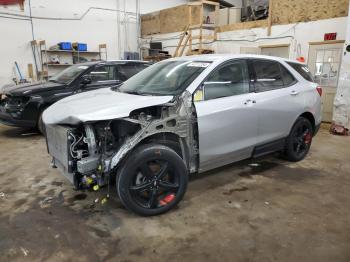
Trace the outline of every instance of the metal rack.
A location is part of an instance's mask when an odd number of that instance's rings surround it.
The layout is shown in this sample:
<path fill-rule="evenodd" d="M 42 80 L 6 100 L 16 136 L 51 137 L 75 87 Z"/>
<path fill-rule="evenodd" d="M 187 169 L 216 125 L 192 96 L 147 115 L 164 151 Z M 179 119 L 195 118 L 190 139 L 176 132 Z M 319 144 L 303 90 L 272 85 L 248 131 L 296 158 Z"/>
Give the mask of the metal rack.
<path fill-rule="evenodd" d="M 30 42 L 32 47 L 35 63 L 36 61 L 36 71 L 38 79 L 47 79 L 52 76 L 52 73 L 57 73 L 69 66 L 80 63 L 85 61 L 84 57 L 89 56 L 90 60 L 107 60 L 107 44 L 99 44 L 99 51 L 86 51 L 64 50 L 53 50 L 47 49 L 46 42 L 45 40 L 35 40 Z M 59 55 L 65 57 L 65 62 L 59 63 L 51 63 L 49 57 L 51 55 Z"/>

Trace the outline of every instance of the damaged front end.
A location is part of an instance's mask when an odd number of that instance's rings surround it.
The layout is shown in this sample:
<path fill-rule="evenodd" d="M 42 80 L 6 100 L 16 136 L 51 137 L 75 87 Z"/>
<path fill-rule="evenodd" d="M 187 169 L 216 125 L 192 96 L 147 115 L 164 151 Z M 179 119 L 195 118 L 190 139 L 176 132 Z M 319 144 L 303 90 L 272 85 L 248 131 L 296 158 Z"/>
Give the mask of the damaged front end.
<path fill-rule="evenodd" d="M 186 91 L 181 96 L 176 98 L 171 102 L 159 105 L 133 110 L 128 117 L 116 119 L 93 122 L 85 122 L 76 126 L 66 125 L 46 124 L 46 135 L 49 154 L 53 157 L 53 165 L 59 168 L 70 181 L 74 184 L 77 189 L 87 188 L 95 185 L 102 186 L 108 184 L 112 175 L 116 174 L 118 168 L 131 151 L 141 144 L 150 143 L 164 144 L 170 147 L 181 156 L 185 163 L 189 172 L 196 172 L 198 168 L 198 141 L 196 115 L 192 100 L 191 94 Z"/>

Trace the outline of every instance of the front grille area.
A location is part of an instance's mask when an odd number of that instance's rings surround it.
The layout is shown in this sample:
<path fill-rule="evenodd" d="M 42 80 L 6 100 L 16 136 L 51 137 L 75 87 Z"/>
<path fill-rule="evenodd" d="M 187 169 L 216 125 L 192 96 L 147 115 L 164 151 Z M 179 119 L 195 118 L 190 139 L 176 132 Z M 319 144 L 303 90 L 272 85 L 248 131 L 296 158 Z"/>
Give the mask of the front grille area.
<path fill-rule="evenodd" d="M 68 140 L 69 133 L 73 132 L 73 129 L 68 127 L 56 125 L 46 125 L 46 137 L 48 150 L 49 154 L 53 157 L 55 165 L 61 170 L 68 179 L 71 180 L 72 175 L 68 175 L 72 173 L 72 168 L 73 162 L 70 155 L 69 151 L 70 143 L 69 138 Z"/>
<path fill-rule="evenodd" d="M 20 109 L 24 107 L 29 100 L 29 97 L 27 97 L 11 96 L 7 95 L 6 97 L 1 99 L 0 101 L 0 105 L 8 112 L 15 112 Z"/>

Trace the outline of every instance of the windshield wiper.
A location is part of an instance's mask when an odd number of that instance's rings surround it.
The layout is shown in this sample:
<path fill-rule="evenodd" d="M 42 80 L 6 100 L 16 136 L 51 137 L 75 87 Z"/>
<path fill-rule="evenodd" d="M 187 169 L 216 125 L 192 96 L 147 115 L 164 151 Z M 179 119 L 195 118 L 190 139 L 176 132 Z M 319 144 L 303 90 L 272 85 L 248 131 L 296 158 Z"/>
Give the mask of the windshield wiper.
<path fill-rule="evenodd" d="M 140 95 L 144 95 L 144 94 L 137 91 L 121 91 L 121 92 L 129 94 Z"/>
<path fill-rule="evenodd" d="M 51 80 L 51 79 L 47 81 L 60 84 L 66 84 L 61 82 L 60 82 L 56 80 Z"/>

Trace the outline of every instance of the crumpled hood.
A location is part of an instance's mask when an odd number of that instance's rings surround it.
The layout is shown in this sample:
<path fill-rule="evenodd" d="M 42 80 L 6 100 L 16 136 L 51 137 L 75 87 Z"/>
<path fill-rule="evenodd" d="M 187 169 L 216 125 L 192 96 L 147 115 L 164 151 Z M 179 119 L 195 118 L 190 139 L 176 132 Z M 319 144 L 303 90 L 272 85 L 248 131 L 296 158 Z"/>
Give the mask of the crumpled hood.
<path fill-rule="evenodd" d="M 61 100 L 57 102 L 44 111 L 43 120 L 46 125 L 55 124 L 69 124 L 73 125 L 85 122 L 107 120 L 115 119 L 129 116 L 130 112 L 137 109 L 167 103 L 174 97 L 172 96 L 145 96 L 123 93 L 111 90 L 110 88 L 103 88 L 97 90 L 74 95 Z"/>

